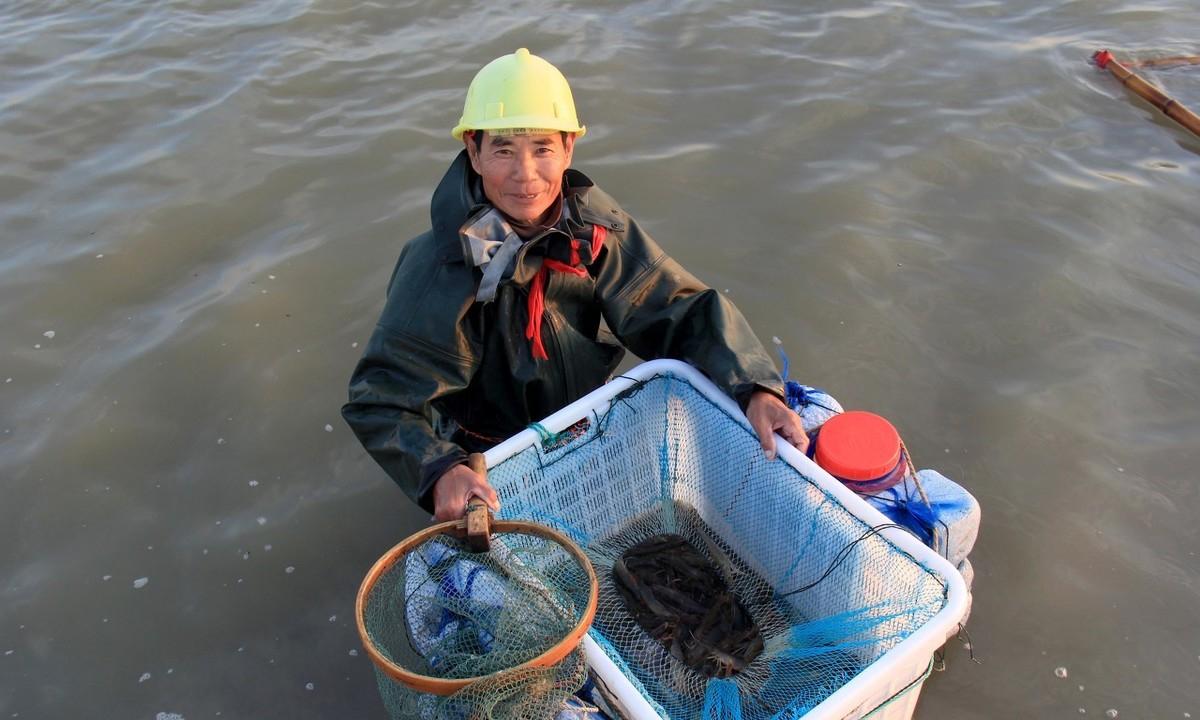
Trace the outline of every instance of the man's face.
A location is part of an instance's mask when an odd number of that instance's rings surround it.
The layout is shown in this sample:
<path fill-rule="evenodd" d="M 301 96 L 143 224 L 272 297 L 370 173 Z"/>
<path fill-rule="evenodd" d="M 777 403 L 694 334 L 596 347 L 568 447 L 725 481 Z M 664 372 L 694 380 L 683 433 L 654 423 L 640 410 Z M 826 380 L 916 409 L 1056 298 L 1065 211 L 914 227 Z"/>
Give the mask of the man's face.
<path fill-rule="evenodd" d="M 482 178 L 484 192 L 493 205 L 507 215 L 518 221 L 532 223 L 542 219 L 560 194 L 563 173 L 570 166 L 575 135 L 556 132 L 538 135 L 494 136 L 484 130 L 482 145 L 477 150 L 473 134 L 465 134 L 464 138 L 473 168 Z"/>

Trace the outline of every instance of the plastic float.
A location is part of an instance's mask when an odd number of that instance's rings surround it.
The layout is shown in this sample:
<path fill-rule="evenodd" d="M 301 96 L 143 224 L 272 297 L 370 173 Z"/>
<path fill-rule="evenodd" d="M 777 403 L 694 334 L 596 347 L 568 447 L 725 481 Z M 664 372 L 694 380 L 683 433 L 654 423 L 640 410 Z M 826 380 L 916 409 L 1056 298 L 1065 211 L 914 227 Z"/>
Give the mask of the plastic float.
<path fill-rule="evenodd" d="M 963 576 L 968 590 L 973 586 L 974 570 L 967 557 L 977 540 L 981 519 L 981 506 L 967 490 L 935 470 L 930 469 L 916 470 L 910 455 L 894 426 L 883 417 L 864 411 L 843 412 L 839 403 L 822 390 L 817 396 L 810 387 L 787 381 L 789 401 L 796 399 L 793 409 L 801 415 L 810 438 L 809 457 L 895 523 L 902 526 L 957 568 Z M 839 408 L 837 412 L 824 413 L 810 425 L 807 403 Z"/>

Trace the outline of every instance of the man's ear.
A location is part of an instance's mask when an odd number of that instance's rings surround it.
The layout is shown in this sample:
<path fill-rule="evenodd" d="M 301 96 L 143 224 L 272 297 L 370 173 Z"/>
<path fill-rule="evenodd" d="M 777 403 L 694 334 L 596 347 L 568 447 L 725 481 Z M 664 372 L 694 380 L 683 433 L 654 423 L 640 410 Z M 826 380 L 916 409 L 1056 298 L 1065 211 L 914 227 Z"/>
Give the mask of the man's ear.
<path fill-rule="evenodd" d="M 465 146 L 472 166 L 476 173 L 482 175 L 479 153 L 475 140 L 475 133 L 482 131 L 471 130 L 464 133 L 462 137 Z M 484 140 L 486 143 L 486 136 Z"/>
<path fill-rule="evenodd" d="M 566 160 L 566 167 L 570 168 L 573 156 L 573 149 L 577 135 L 573 133 L 565 133 L 563 136 L 563 144 Z"/>

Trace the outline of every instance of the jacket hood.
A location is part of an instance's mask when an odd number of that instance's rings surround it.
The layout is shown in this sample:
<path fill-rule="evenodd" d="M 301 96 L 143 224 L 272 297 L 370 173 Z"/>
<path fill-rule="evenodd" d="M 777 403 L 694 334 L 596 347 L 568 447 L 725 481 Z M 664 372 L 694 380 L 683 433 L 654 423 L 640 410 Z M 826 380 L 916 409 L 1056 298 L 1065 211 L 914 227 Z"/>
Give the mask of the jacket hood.
<path fill-rule="evenodd" d="M 431 204 L 431 226 L 442 247 L 449 242 L 453 247 L 458 247 L 458 233 L 468 216 L 486 202 L 482 190 L 480 178 L 471 166 L 465 148 L 457 156 L 449 167 L 433 193 Z"/>

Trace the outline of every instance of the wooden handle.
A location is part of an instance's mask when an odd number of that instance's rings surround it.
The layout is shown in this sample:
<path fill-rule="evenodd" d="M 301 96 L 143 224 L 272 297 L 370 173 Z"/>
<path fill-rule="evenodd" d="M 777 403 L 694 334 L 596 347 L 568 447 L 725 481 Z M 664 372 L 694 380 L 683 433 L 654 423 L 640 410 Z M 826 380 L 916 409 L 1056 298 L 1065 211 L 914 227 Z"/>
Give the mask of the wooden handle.
<path fill-rule="evenodd" d="M 476 496 L 468 500 L 466 515 L 466 532 L 468 544 L 474 552 L 486 552 L 490 550 L 491 521 L 489 508 L 484 500 Z M 474 472 L 482 476 L 486 481 L 487 471 L 485 457 L 480 453 L 471 453 L 468 457 L 468 467 Z"/>
<path fill-rule="evenodd" d="M 485 456 L 481 453 L 476 452 L 468 455 L 467 465 L 472 471 L 482 476 L 486 479 L 487 473 L 487 469 Z"/>

